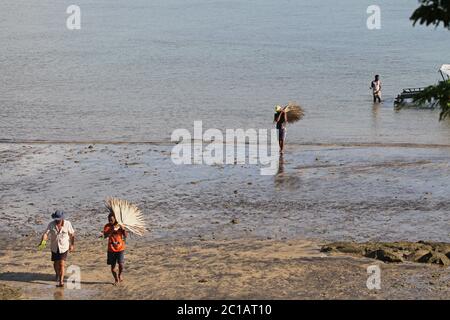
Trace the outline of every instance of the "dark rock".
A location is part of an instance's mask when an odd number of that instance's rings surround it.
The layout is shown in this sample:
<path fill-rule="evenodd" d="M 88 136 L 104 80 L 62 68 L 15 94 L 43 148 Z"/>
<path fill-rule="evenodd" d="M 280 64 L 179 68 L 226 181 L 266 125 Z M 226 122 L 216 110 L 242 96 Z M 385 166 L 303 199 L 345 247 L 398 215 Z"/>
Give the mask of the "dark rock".
<path fill-rule="evenodd" d="M 450 265 L 450 243 L 436 242 L 418 241 L 420 242 L 369 242 L 365 243 L 343 242 L 336 242 L 322 246 L 321 252 L 339 252 L 358 255 L 376 259 L 387 262 L 396 262 L 409 261 L 421 263 L 429 263 L 443 265 L 445 266 Z"/>
<path fill-rule="evenodd" d="M 348 242 L 337 242 L 322 246 L 322 247 L 320 251 L 323 252 L 338 252 L 354 254 L 363 254 L 363 250 L 360 244 Z"/>
<path fill-rule="evenodd" d="M 425 263 L 429 263 L 430 260 L 433 254 L 431 253 L 433 252 L 428 252 L 423 255 L 419 257 L 418 257 L 416 261 L 418 262 Z"/>
<path fill-rule="evenodd" d="M 416 262 L 421 262 L 421 259 L 424 259 L 422 258 L 430 253 L 430 250 L 422 249 L 420 249 L 408 256 L 408 260 L 410 260 Z"/>
<path fill-rule="evenodd" d="M 428 252 L 430 253 L 426 254 L 420 258 L 419 257 L 418 262 L 425 263 L 437 264 L 445 266 L 449 266 L 450 265 L 450 261 L 448 257 L 445 255 L 441 253 L 437 252 Z"/>
<path fill-rule="evenodd" d="M 366 252 L 365 256 L 369 258 L 371 258 L 379 260 L 386 262 L 395 262 L 393 263 L 399 262 L 403 262 L 402 258 L 398 253 L 394 253 L 393 251 L 382 249 L 377 249 L 379 250 L 375 250 Z"/>

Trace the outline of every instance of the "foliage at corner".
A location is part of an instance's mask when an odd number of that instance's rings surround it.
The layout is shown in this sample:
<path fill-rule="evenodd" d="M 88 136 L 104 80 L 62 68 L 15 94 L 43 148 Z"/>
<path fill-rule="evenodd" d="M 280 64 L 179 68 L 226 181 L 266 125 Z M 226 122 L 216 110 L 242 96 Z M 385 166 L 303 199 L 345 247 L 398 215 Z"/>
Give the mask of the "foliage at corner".
<path fill-rule="evenodd" d="M 450 0 L 419 0 L 420 7 L 415 10 L 410 18 L 413 22 L 413 25 L 420 24 L 420 25 L 425 24 L 426 26 L 433 25 L 437 27 L 442 23 L 443 27 L 450 30 Z M 422 103 L 430 103 L 441 108 L 440 121 L 450 116 L 450 81 L 442 81 L 437 85 L 433 85 L 428 87 L 414 99 L 415 102 Z"/>
<path fill-rule="evenodd" d="M 437 85 L 428 86 L 427 88 L 416 97 L 415 96 L 414 101 L 420 104 L 425 104 L 427 103 L 432 104 L 433 107 L 439 106 L 441 110 L 440 117 L 440 121 L 448 117 L 450 118 L 450 80 L 447 81 L 442 81 Z"/>
<path fill-rule="evenodd" d="M 442 23 L 444 27 L 450 29 L 450 0 L 419 0 L 419 3 L 421 3 L 420 7 L 416 9 L 410 18 L 413 22 L 413 26 L 417 23 L 421 24 L 419 25 L 425 24 L 426 26 L 433 25 L 437 27 Z"/>

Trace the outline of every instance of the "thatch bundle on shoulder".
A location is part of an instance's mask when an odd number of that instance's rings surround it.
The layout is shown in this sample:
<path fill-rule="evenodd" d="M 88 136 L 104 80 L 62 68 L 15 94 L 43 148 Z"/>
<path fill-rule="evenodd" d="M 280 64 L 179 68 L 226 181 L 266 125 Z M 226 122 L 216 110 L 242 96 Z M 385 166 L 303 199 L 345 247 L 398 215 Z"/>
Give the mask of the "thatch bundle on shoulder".
<path fill-rule="evenodd" d="M 116 220 L 118 224 L 123 226 L 124 228 L 137 235 L 141 236 L 147 231 L 145 222 L 143 214 L 137 206 L 125 200 L 110 197 L 105 200 L 105 205 L 110 213 L 114 214 Z"/>
<path fill-rule="evenodd" d="M 287 121 L 289 123 L 293 123 L 303 119 L 303 118 L 305 114 L 304 109 L 298 104 L 294 102 L 289 102 L 287 106 L 284 109 L 285 113 L 286 111 Z"/>

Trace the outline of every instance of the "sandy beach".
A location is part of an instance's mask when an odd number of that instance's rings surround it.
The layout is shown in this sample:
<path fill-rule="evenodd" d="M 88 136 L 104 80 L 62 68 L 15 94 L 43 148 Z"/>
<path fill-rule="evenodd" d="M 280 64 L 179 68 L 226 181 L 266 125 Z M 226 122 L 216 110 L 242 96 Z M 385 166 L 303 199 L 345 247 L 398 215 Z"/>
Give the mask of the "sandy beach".
<path fill-rule="evenodd" d="M 318 243 L 302 240 L 290 240 L 286 241 L 245 239 L 228 241 L 200 241 L 189 243 L 174 241 L 168 242 L 130 243 L 127 253 L 125 280 L 121 286 L 115 288 L 106 262 L 105 243 L 101 240 L 79 240 L 75 251 L 68 260 L 69 265 L 78 265 L 81 270 L 81 289 L 65 289 L 55 288 L 48 252 L 38 252 L 33 242 L 27 241 L 21 244 L 10 244 L 2 250 L 0 260 L 0 289 L 4 284 L 10 288 L 10 298 L 16 298 L 19 293 L 21 299 L 244 299 L 450 299 L 449 285 L 450 269 L 441 266 L 417 264 L 389 264 L 370 259 L 337 254 L 331 255 L 320 253 Z M 370 290 L 366 287 L 367 269 L 371 265 L 381 266 L 381 290 Z"/>
<path fill-rule="evenodd" d="M 391 263 L 349 254 L 320 252 L 321 246 L 331 241 L 436 241 L 449 242 L 449 224 L 447 215 L 450 205 L 447 198 L 450 148 L 444 146 L 354 145 L 317 145 L 291 146 L 276 176 L 261 177 L 257 166 L 238 165 L 220 166 L 186 166 L 181 170 L 170 161 L 170 144 L 136 144 L 40 143 L 0 143 L 0 161 L 3 169 L 0 197 L 2 244 L 0 248 L 0 290 L 3 298 L 40 299 L 107 299 L 117 297 L 128 299 L 367 299 L 449 299 L 449 267 L 408 262 Z M 97 236 L 106 222 L 107 213 L 102 202 L 109 195 L 122 196 L 139 204 L 146 216 L 151 231 L 143 238 L 132 237 L 128 245 L 125 281 L 122 290 L 112 287 L 112 277 L 106 264 L 106 242 Z M 49 252 L 40 252 L 36 249 L 40 234 L 50 220 L 50 213 L 57 208 L 66 209 L 77 233 L 76 251 L 71 255 L 67 264 L 81 267 L 81 290 L 55 289 Z M 381 265 L 382 275 L 382 290 L 367 290 L 367 265 Z"/>

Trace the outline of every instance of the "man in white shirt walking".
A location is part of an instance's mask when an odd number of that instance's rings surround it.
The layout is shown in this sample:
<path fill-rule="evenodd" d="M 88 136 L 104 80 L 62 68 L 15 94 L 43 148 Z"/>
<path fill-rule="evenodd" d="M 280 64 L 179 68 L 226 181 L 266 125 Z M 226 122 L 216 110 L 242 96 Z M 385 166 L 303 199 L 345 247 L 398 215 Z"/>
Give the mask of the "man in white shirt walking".
<path fill-rule="evenodd" d="M 44 248 L 49 237 L 50 237 L 51 251 L 51 260 L 54 264 L 54 268 L 56 275 L 57 287 L 64 287 L 64 279 L 65 261 L 69 252 L 74 251 L 74 230 L 70 221 L 64 219 L 66 214 L 60 210 L 58 210 L 52 214 L 53 221 L 49 223 L 46 230 L 42 236 L 39 248 L 42 249 Z"/>

